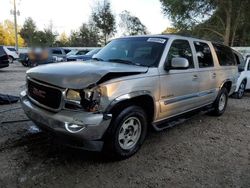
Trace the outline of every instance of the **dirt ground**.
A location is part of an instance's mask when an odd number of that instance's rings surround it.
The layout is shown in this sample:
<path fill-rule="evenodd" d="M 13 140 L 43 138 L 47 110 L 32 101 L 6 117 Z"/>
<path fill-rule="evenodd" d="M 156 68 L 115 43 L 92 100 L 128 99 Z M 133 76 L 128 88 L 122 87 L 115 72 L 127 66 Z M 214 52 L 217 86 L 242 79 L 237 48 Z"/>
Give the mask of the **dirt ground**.
<path fill-rule="evenodd" d="M 150 132 L 141 150 L 134 156 L 124 161 L 114 162 L 105 160 L 100 153 L 87 152 L 69 148 L 56 144 L 56 142 L 51 136 L 37 130 L 33 123 L 29 121 L 24 121 L 27 119 L 22 110 L 19 103 L 12 105 L 8 105 L 0 106 L 0 187 L 60 187 L 157 187 L 209 187 L 213 188 L 218 187 L 250 187 L 250 93 L 241 100 L 230 98 L 228 107 L 226 113 L 220 117 L 213 117 L 206 115 L 199 114 L 179 125 L 161 132 Z M 16 62 L 6 69 L 0 70 L 0 93 L 6 93 L 16 95 L 24 88 L 25 80 L 25 73 L 26 69 Z M 17 108 L 15 110 L 6 112 L 2 111 L 13 108 Z M 16 124 L 5 122 L 17 120 Z"/>

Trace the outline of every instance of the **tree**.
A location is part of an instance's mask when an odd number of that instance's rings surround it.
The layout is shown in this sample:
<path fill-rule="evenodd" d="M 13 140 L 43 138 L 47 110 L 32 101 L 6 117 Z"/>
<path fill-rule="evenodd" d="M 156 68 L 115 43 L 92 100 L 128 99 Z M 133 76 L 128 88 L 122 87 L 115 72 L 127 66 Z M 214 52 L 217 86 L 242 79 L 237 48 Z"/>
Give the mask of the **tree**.
<path fill-rule="evenodd" d="M 23 38 L 25 42 L 28 46 L 32 46 L 34 43 L 35 35 L 37 28 L 35 23 L 31 17 L 28 17 L 25 21 L 22 28 L 21 27 L 20 34 L 22 38 Z"/>
<path fill-rule="evenodd" d="M 0 44 L 14 46 L 15 44 L 15 35 L 14 24 L 13 22 L 9 20 L 6 20 L 2 23 L 0 23 Z M 18 34 L 18 45 L 20 46 L 24 46 L 24 41 L 22 37 Z M 20 28 L 18 25 L 18 30 L 19 32 Z"/>
<path fill-rule="evenodd" d="M 246 20 L 247 16 L 246 15 L 249 9 L 250 0 L 244 0 L 240 1 L 232 0 L 178 0 L 160 0 L 163 8 L 163 12 L 170 17 L 173 22 L 174 27 L 180 30 L 187 30 L 191 31 L 195 29 L 200 31 L 204 30 L 204 33 L 212 33 L 222 40 L 226 45 L 233 45 L 239 27 L 242 20 Z"/>
<path fill-rule="evenodd" d="M 99 38 L 98 33 L 94 27 L 90 24 L 85 24 L 85 23 L 80 27 L 79 31 L 72 31 L 69 38 L 69 42 L 70 46 L 80 47 L 83 46 L 88 47 L 92 47 L 99 46 Z"/>
<path fill-rule="evenodd" d="M 93 9 L 92 18 L 93 22 L 98 29 L 99 29 L 101 34 L 104 39 L 104 44 L 108 43 L 107 42 L 107 39 L 113 35 L 116 31 L 116 25 L 115 18 L 111 11 L 110 2 L 107 0 L 103 0 L 102 2 L 98 2 L 94 10 Z"/>
<path fill-rule="evenodd" d="M 57 42 L 57 46 L 68 46 L 69 44 L 69 39 L 64 31 L 63 33 L 61 33 L 60 37 L 59 35 L 59 40 Z"/>
<path fill-rule="evenodd" d="M 139 18 L 130 14 L 131 13 L 125 10 L 120 14 L 120 18 L 121 20 L 119 24 L 120 27 L 124 30 L 123 34 L 126 35 L 143 35 L 148 33 L 147 30 L 146 26 L 142 24 Z"/>

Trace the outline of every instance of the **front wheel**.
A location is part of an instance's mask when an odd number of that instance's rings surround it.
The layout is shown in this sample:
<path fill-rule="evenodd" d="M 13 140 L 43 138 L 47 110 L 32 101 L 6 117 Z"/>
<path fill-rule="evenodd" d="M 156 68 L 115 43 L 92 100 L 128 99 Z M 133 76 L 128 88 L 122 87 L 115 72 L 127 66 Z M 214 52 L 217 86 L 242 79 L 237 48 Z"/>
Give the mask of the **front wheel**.
<path fill-rule="evenodd" d="M 121 111 L 119 115 L 113 119 L 105 139 L 105 142 L 104 149 L 106 153 L 109 156 L 115 157 L 117 159 L 124 159 L 129 157 L 136 153 L 140 148 L 142 144 L 145 139 L 147 132 L 147 121 L 146 114 L 142 108 L 137 106 L 130 106 Z"/>
<path fill-rule="evenodd" d="M 213 105 L 213 111 L 211 111 L 211 114 L 217 116 L 221 116 L 225 111 L 227 106 L 228 98 L 228 93 L 227 89 L 223 87 L 219 92 L 219 93 L 216 100 L 215 101 Z"/>

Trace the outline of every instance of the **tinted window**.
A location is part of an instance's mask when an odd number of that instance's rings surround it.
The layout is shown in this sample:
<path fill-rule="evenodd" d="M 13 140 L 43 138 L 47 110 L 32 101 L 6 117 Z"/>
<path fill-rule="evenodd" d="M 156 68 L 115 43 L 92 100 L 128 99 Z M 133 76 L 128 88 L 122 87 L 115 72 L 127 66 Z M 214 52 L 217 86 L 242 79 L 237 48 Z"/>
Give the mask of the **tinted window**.
<path fill-rule="evenodd" d="M 136 65 L 147 66 L 151 67 L 152 66 L 158 66 L 161 57 L 167 40 L 166 38 L 157 38 L 151 37 L 153 38 L 145 37 L 131 37 L 127 38 L 117 39 L 112 41 L 108 44 L 100 51 L 96 54 L 95 58 L 110 62 L 135 64 Z"/>
<path fill-rule="evenodd" d="M 83 50 L 85 51 L 78 51 L 76 55 L 84 55 L 89 51 Z"/>
<path fill-rule="evenodd" d="M 237 63 L 234 55 L 232 51 L 229 47 L 223 45 L 217 44 L 213 44 L 219 61 L 219 64 L 222 66 L 229 66 L 236 65 Z"/>
<path fill-rule="evenodd" d="M 6 48 L 9 50 L 15 52 L 16 51 L 15 48 Z"/>
<path fill-rule="evenodd" d="M 6 54 L 2 46 L 0 46 L 0 56 L 5 55 Z"/>
<path fill-rule="evenodd" d="M 53 49 L 52 51 L 52 55 L 53 54 L 61 55 L 62 53 L 62 51 L 61 50 Z"/>
<path fill-rule="evenodd" d="M 168 53 L 167 62 L 167 66 L 170 66 L 173 58 L 178 58 L 178 57 L 182 58 L 186 58 L 189 62 L 189 68 L 194 68 L 194 65 L 192 51 L 189 42 L 186 40 L 175 40 L 172 44 Z"/>
<path fill-rule="evenodd" d="M 245 65 L 246 61 L 245 61 L 243 56 L 239 54 L 238 55 L 235 51 L 234 54 L 236 61 L 238 65 L 239 72 L 240 72 L 244 71 L 245 67 Z"/>
<path fill-rule="evenodd" d="M 214 65 L 213 59 L 210 47 L 206 43 L 200 42 L 196 41 L 198 42 L 194 42 L 195 50 L 196 48 L 196 53 L 198 60 L 199 66 L 200 68 L 204 68 L 213 67 Z"/>

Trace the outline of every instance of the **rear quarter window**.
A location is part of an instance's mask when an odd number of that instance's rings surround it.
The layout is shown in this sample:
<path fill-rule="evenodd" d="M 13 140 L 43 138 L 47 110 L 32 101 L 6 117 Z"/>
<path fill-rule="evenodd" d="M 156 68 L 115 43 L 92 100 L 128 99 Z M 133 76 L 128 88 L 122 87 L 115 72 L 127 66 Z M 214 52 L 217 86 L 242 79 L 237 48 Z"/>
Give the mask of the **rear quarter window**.
<path fill-rule="evenodd" d="M 237 63 L 235 55 L 234 55 L 232 50 L 228 47 L 223 45 L 217 44 L 213 44 L 216 53 L 219 61 L 219 64 L 222 66 L 232 66 L 237 65 Z"/>
<path fill-rule="evenodd" d="M 0 56 L 5 55 L 6 55 L 6 53 L 3 48 L 4 47 L 0 46 Z"/>

